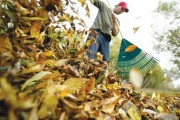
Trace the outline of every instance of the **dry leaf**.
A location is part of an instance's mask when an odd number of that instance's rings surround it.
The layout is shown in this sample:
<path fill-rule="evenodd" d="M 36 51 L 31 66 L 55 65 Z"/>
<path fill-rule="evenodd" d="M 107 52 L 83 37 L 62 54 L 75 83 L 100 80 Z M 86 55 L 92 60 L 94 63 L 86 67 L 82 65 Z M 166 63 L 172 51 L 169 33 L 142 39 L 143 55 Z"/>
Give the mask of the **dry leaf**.
<path fill-rule="evenodd" d="M 90 12 L 88 4 L 85 9 L 87 13 L 87 15 L 90 19 Z"/>
<path fill-rule="evenodd" d="M 67 22 L 71 23 L 73 19 L 72 18 L 69 14 L 65 14 L 64 16 Z"/>
<path fill-rule="evenodd" d="M 111 113 L 109 114 L 113 113 L 115 105 L 117 104 L 120 98 L 120 96 L 114 96 L 116 97 L 107 98 L 101 101 L 102 107 L 102 111 L 106 112 L 107 113 Z"/>
<path fill-rule="evenodd" d="M 43 78 L 45 75 L 50 74 L 52 73 L 47 71 L 43 71 L 39 73 L 38 73 L 34 76 L 27 80 L 26 81 L 22 86 L 22 88 L 20 89 L 24 90 L 25 88 L 34 84 L 39 80 Z"/>
<path fill-rule="evenodd" d="M 135 34 L 139 29 L 141 27 L 134 27 L 133 30 Z"/>
<path fill-rule="evenodd" d="M 39 21 L 35 21 L 32 25 L 30 32 L 31 36 L 37 37 L 40 33 L 41 26 L 41 22 Z"/>
<path fill-rule="evenodd" d="M 26 74 L 34 72 L 38 72 L 42 71 L 42 70 L 44 67 L 44 65 L 43 65 L 37 64 L 39 65 L 32 66 L 32 67 L 28 69 L 24 69 L 21 74 Z"/>
<path fill-rule="evenodd" d="M 104 60 L 103 59 L 103 55 L 99 52 L 95 54 L 95 58 L 100 61 Z"/>
<path fill-rule="evenodd" d="M 84 100 L 85 99 L 87 94 L 89 94 L 92 89 L 94 88 L 95 82 L 95 78 L 93 78 L 89 79 L 89 80 L 86 84 L 82 86 L 78 93 L 78 97 L 80 100 Z"/>
<path fill-rule="evenodd" d="M 85 0 L 77 0 L 81 3 L 82 7 L 85 3 Z"/>
<path fill-rule="evenodd" d="M 4 52 L 11 51 L 12 49 L 12 45 L 10 41 L 8 36 L 0 36 L 0 44 L 1 42 L 0 47 L 0 54 L 2 54 Z"/>
<path fill-rule="evenodd" d="M 132 120 L 141 120 L 141 116 L 139 112 L 138 112 L 134 106 L 131 106 L 129 110 L 128 109 L 128 114 L 129 114 Z"/>
<path fill-rule="evenodd" d="M 69 60 L 67 59 L 62 59 L 58 61 L 55 63 L 55 66 L 60 67 L 67 64 L 65 63 Z"/>
<path fill-rule="evenodd" d="M 71 78 L 67 80 L 62 84 L 67 87 L 66 89 L 71 91 L 71 93 L 75 93 L 76 91 L 80 89 L 80 87 L 81 87 L 86 83 L 87 79 L 83 78 Z"/>
<path fill-rule="evenodd" d="M 129 45 L 125 50 L 125 52 L 133 52 L 135 50 L 137 46 L 135 45 Z"/>
<path fill-rule="evenodd" d="M 20 12 L 24 15 L 30 14 L 31 12 L 27 9 L 22 6 L 22 5 L 17 2 L 14 2 L 14 3 L 16 10 Z"/>

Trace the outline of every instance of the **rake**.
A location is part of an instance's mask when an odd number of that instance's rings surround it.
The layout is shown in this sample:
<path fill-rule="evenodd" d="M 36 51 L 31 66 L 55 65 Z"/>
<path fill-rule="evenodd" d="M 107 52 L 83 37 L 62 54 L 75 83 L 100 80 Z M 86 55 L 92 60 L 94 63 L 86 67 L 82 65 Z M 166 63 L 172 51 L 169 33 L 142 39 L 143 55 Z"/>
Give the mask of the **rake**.
<path fill-rule="evenodd" d="M 158 65 L 158 60 L 154 57 L 149 54 L 141 49 L 124 38 L 123 39 L 122 33 L 119 26 L 119 28 L 120 34 L 122 38 L 122 41 L 120 47 L 118 58 L 117 65 L 116 64 L 117 74 L 119 75 L 123 78 L 128 78 L 130 70 L 133 68 L 138 68 L 141 72 L 143 76 L 144 76 L 157 65 Z M 112 11 L 112 9 L 108 0 L 107 0 L 108 4 Z M 118 22 L 117 23 L 118 25 Z"/>
<path fill-rule="evenodd" d="M 138 68 L 141 72 L 143 76 L 144 76 L 158 64 L 158 60 L 138 47 L 132 44 L 132 43 L 127 40 L 123 38 L 120 47 L 119 54 L 117 63 L 116 67 L 118 71 L 118 75 L 121 75 L 123 78 L 127 78 L 129 74 L 129 71 L 133 68 Z M 130 46 L 135 46 L 132 50 L 127 51 L 128 47 L 132 47 Z"/>

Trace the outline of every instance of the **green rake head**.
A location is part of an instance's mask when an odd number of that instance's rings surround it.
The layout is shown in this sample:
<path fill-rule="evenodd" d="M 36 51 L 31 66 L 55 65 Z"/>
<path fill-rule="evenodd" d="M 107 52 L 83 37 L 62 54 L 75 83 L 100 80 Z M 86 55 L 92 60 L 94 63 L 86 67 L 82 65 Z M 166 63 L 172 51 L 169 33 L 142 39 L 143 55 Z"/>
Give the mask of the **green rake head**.
<path fill-rule="evenodd" d="M 117 74 L 121 76 L 123 77 L 121 78 L 128 78 L 129 74 L 129 72 L 132 68 L 136 68 L 140 69 L 141 72 L 144 77 L 151 69 L 152 69 L 158 64 L 158 60 L 136 46 L 131 43 L 125 39 L 122 39 L 122 40 L 121 44 L 118 58 L 117 65 L 116 67 L 118 71 Z"/>

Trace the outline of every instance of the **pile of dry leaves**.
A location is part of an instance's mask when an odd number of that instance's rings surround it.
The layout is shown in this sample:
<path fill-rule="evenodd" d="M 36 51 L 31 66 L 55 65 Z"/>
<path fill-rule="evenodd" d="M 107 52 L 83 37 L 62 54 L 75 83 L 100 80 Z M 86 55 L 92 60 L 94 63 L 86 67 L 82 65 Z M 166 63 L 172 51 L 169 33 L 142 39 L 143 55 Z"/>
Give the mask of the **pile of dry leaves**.
<path fill-rule="evenodd" d="M 172 120 L 176 120 L 180 114 L 180 98 L 177 96 L 171 97 L 155 93 L 151 96 L 148 96 L 141 91 L 140 92 L 136 92 L 131 84 L 123 84 L 120 77 L 116 76 L 115 72 L 111 71 L 107 63 L 101 60 L 101 55 L 97 54 L 96 60 L 89 60 L 86 55 L 86 46 L 82 47 L 83 35 L 88 33 L 84 30 L 76 30 L 74 20 L 83 27 L 85 27 L 84 21 L 80 19 L 77 14 L 73 15 L 66 13 L 66 8 L 70 8 L 75 14 L 77 11 L 73 6 L 78 5 L 70 0 L 35 0 L 1 0 L 0 5 L 0 22 L 0 75 L 0 119 L 3 120 L 7 119 L 11 120 L 22 119 L 34 120 L 43 119 L 48 119 L 71 120 L 75 119 L 80 120 L 94 119 L 101 120 L 113 120 L 117 119 L 122 120 L 142 120 L 163 119 Z M 85 3 L 85 0 L 79 0 L 80 4 L 85 7 L 87 14 L 89 11 L 88 7 Z M 68 28 L 67 22 L 69 23 L 70 27 Z"/>

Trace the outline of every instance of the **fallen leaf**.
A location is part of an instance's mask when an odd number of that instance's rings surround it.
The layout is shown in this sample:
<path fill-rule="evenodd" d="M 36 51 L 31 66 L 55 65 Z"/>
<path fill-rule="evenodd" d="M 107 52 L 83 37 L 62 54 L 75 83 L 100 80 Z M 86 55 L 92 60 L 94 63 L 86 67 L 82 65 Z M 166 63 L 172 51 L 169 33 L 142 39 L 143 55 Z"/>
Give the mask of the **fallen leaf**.
<path fill-rule="evenodd" d="M 12 45 L 10 41 L 8 36 L 0 36 L 0 44 L 1 42 L 0 47 L 0 51 L 1 55 L 3 52 L 10 51 L 12 50 Z"/>
<path fill-rule="evenodd" d="M 135 45 L 129 45 L 125 50 L 125 52 L 133 52 L 135 50 L 137 46 Z"/>
<path fill-rule="evenodd" d="M 141 27 L 134 27 L 133 30 L 135 34 L 139 29 Z"/>
<path fill-rule="evenodd" d="M 30 32 L 31 36 L 37 37 L 40 33 L 41 26 L 41 22 L 39 21 L 34 21 L 34 23 L 32 25 Z"/>
<path fill-rule="evenodd" d="M 42 70 L 44 66 L 39 64 L 34 66 L 33 66 L 30 68 L 24 69 L 21 74 L 26 74 L 34 72 L 38 72 L 42 71 Z"/>
<path fill-rule="evenodd" d="M 77 0 L 81 3 L 82 7 L 85 3 L 85 0 Z"/>
<path fill-rule="evenodd" d="M 90 78 L 88 82 L 86 84 L 82 86 L 78 93 L 78 97 L 80 100 L 84 100 L 86 98 L 86 94 L 87 96 L 94 87 L 95 83 L 95 78 Z"/>
<path fill-rule="evenodd" d="M 34 76 L 27 80 L 26 81 L 22 86 L 22 88 L 20 89 L 24 90 L 25 88 L 34 84 L 43 77 L 48 74 L 50 74 L 52 73 L 47 71 L 43 71 L 39 73 L 38 73 Z"/>
<path fill-rule="evenodd" d="M 134 106 L 131 106 L 129 110 L 128 109 L 128 114 L 129 114 L 132 120 L 141 120 L 141 116 L 139 112 L 138 112 Z"/>
<path fill-rule="evenodd" d="M 117 104 L 120 98 L 120 96 L 114 96 L 116 97 L 107 98 L 101 101 L 102 107 L 102 111 L 106 112 L 107 113 L 111 113 L 109 114 L 113 113 L 115 105 Z"/>
<path fill-rule="evenodd" d="M 68 60 L 69 59 L 62 59 L 58 61 L 55 63 L 55 66 L 59 67 L 65 65 Z"/>
<path fill-rule="evenodd" d="M 80 87 L 82 87 L 88 80 L 89 79 L 81 78 L 70 78 L 64 82 L 63 85 L 67 87 L 66 89 L 71 91 L 71 93 L 75 93 L 76 91 L 80 89 Z"/>

